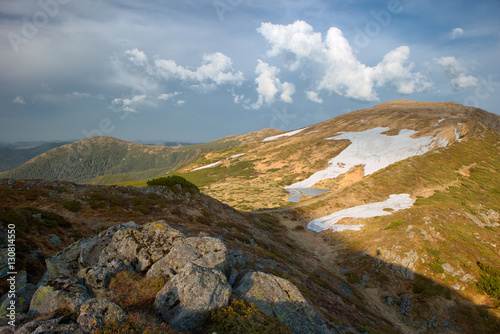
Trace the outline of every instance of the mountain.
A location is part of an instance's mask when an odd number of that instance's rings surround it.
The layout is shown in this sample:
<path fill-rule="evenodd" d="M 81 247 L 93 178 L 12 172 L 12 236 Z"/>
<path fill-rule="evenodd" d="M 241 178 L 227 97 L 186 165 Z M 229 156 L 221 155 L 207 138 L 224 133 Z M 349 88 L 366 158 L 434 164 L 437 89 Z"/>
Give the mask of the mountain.
<path fill-rule="evenodd" d="M 142 178 L 154 177 L 166 173 L 190 162 L 200 154 L 208 151 L 225 149 L 277 132 L 273 129 L 269 129 L 238 136 L 231 136 L 222 138 L 212 142 L 182 147 L 151 146 L 127 142 L 110 137 L 92 137 L 73 143 L 62 146 L 39 155 L 13 170 L 0 174 L 0 176 L 25 179 L 65 180 L 74 182 L 87 183 L 93 182 L 98 183 L 136 180 Z"/>
<path fill-rule="evenodd" d="M 10 170 L 20 166 L 31 159 L 37 156 L 57 147 L 65 145 L 71 142 L 51 142 L 49 143 L 44 143 L 40 145 L 29 146 L 23 147 L 17 147 L 13 145 L 0 145 L 0 172 Z"/>
<path fill-rule="evenodd" d="M 373 297 L 371 307 L 384 309 L 407 330 L 424 329 L 422 318 L 444 330 L 450 330 L 446 326 L 460 317 L 471 320 L 470 325 L 462 327 L 463 332 L 473 332 L 475 323 L 472 319 L 478 320 L 485 332 L 496 332 L 488 326 L 488 321 L 499 317 L 500 291 L 500 162 L 500 116 L 479 109 L 448 102 L 393 101 L 343 115 L 319 124 L 269 137 L 221 152 L 214 151 L 201 155 L 191 163 L 174 171 L 200 187 L 201 191 L 237 208 L 245 210 L 258 210 L 271 214 L 287 227 L 294 239 L 318 258 L 329 268 L 334 268 L 352 283 L 365 288 L 365 293 Z M 484 311 L 482 321 L 474 317 L 483 311 L 467 311 L 456 304 L 456 293 L 467 298 Z M 394 296 L 405 296 L 412 303 L 407 312 L 393 305 Z M 428 284 L 429 280 L 439 285 Z"/>

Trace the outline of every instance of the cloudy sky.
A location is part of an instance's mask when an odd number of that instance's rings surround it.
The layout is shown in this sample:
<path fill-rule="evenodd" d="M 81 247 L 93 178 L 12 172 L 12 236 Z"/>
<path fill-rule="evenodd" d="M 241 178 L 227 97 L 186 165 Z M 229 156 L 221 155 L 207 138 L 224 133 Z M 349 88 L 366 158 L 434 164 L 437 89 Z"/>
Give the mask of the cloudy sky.
<path fill-rule="evenodd" d="M 500 2 L 496 0 L 473 1 L 469 0 L 420 1 L 400 0 L 377 1 L 371 0 L 168 0 L 0 0 L 0 141 L 56 140 L 79 139 L 94 135 L 107 135 L 126 140 L 169 140 L 201 142 L 269 127 L 289 130 L 320 122 L 341 114 L 396 99 L 424 101 L 453 101 L 500 114 Z"/>

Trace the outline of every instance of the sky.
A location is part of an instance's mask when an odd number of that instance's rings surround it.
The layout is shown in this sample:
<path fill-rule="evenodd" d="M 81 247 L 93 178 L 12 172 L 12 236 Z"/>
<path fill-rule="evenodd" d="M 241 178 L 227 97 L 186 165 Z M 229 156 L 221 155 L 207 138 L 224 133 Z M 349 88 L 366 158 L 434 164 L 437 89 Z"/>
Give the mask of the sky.
<path fill-rule="evenodd" d="M 500 114 L 500 4 L 498 0 L 469 1 L 453 0 L 434 1 L 387 0 L 307 0 L 168 0 L 0 0 L 0 142 L 47 140 L 77 140 L 96 135 L 110 136 L 129 141 L 168 141 L 205 142 L 229 135 L 241 134 L 270 127 L 288 131 L 324 121 L 348 112 L 399 99 L 422 101 L 451 101 Z"/>

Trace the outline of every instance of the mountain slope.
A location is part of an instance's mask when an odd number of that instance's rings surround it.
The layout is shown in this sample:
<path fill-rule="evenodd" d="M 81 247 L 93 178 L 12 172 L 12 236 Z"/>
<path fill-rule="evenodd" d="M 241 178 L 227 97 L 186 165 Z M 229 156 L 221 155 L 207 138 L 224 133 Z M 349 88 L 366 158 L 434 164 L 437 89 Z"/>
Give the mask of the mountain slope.
<path fill-rule="evenodd" d="M 74 182 L 87 183 L 93 182 L 100 183 L 111 180 L 116 181 L 133 180 L 139 178 L 147 178 L 164 174 L 190 162 L 200 154 L 208 151 L 226 149 L 256 138 L 264 137 L 277 131 L 272 129 L 268 129 L 240 136 L 229 136 L 209 143 L 179 147 L 152 146 L 136 144 L 109 137 L 92 137 L 51 150 L 32 159 L 21 166 L 10 171 L 0 174 L 5 177 L 56 180 L 65 180 Z"/>
<path fill-rule="evenodd" d="M 285 224 L 296 241 L 315 254 L 319 259 L 372 296 L 373 306 L 385 308 L 390 315 L 404 323 L 420 319 L 410 327 L 423 330 L 421 319 L 437 323 L 440 330 L 451 331 L 449 324 L 459 318 L 468 319 L 462 331 L 473 332 L 477 327 L 486 333 L 497 333 L 490 320 L 500 317 L 500 274 L 500 254 L 500 116 L 478 109 L 447 102 L 437 103 L 394 101 L 344 115 L 325 122 L 229 150 L 223 154 L 212 152 L 200 156 L 196 161 L 175 171 L 201 187 L 202 191 L 241 209 L 264 209 Z M 287 201 L 293 191 L 302 187 L 329 190 L 301 198 L 297 204 Z M 488 311 L 482 314 L 458 306 L 455 292 Z M 406 296 L 413 304 L 402 313 L 390 302 L 396 296 Z M 404 194 L 411 200 L 410 205 L 384 204 L 391 196 Z M 317 233 L 306 229 L 312 221 L 328 221 L 327 230 Z M 439 283 L 439 287 L 429 284 L 426 279 Z M 328 215 L 345 217 L 335 221 Z"/>
<path fill-rule="evenodd" d="M 53 143 L 45 143 L 37 146 L 31 147 L 18 147 L 0 146 L 0 172 L 10 170 L 15 168 L 23 164 L 33 158 L 50 150 L 63 145 L 69 144 L 69 142 L 55 142 Z"/>

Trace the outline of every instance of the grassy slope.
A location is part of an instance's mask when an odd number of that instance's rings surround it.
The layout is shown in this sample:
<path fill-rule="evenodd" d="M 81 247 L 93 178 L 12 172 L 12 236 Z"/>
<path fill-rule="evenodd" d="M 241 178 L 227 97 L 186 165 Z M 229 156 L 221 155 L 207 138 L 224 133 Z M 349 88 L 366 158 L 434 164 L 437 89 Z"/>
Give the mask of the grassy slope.
<path fill-rule="evenodd" d="M 0 145 L 0 171 L 7 171 L 18 167 L 33 158 L 50 150 L 60 146 L 68 144 L 68 142 L 59 142 L 55 143 L 48 143 L 33 147 L 22 148 L 2 147 Z"/>

